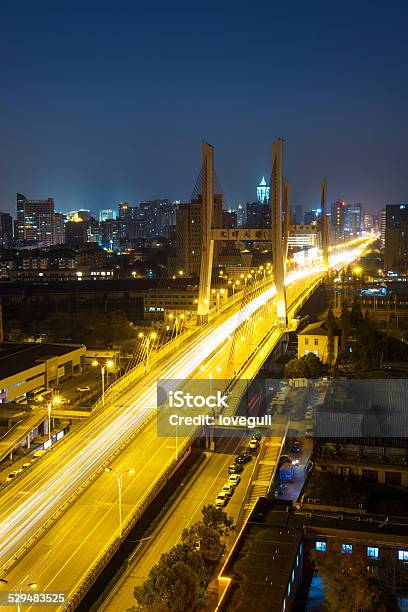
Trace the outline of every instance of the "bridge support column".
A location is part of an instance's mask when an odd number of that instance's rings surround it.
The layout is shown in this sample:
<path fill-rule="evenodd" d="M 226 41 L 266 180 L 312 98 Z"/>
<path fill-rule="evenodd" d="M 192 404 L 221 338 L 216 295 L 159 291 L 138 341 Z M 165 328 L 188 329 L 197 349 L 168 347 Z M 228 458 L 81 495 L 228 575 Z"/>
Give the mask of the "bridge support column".
<path fill-rule="evenodd" d="M 328 273 L 329 267 L 329 237 L 328 232 L 327 209 L 327 179 L 323 177 L 321 185 L 322 186 L 321 205 L 322 212 L 321 233 L 323 257 L 324 270 Z"/>
<path fill-rule="evenodd" d="M 202 235 L 201 256 L 197 320 L 198 324 L 204 324 L 208 318 L 210 299 L 212 268 L 213 262 L 214 242 L 211 238 L 212 219 L 214 198 L 214 150 L 213 146 L 203 141 L 202 147 L 203 165 L 202 211 Z"/>
<path fill-rule="evenodd" d="M 277 318 L 278 325 L 287 326 L 287 313 L 285 283 L 284 247 L 282 239 L 282 195 L 283 191 L 282 172 L 283 148 L 283 140 L 280 138 L 272 143 L 272 183 L 271 187 L 272 197 L 272 246 L 275 286 L 276 286 Z"/>

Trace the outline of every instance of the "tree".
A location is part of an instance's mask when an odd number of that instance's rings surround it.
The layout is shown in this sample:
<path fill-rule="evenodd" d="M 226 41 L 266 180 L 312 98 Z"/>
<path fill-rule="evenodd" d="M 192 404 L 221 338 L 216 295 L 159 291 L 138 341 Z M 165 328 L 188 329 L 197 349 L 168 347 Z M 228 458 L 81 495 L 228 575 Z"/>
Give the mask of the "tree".
<path fill-rule="evenodd" d="M 342 334 L 342 338 L 341 342 L 342 346 L 342 351 L 344 354 L 347 350 L 348 343 L 351 331 L 351 317 L 350 312 L 348 308 L 348 304 L 345 299 L 342 304 L 340 318 L 340 326 Z"/>
<path fill-rule="evenodd" d="M 298 359 L 293 359 L 288 362 L 285 367 L 285 375 L 289 378 L 317 378 L 324 370 L 324 365 L 320 359 L 313 353 L 308 354 Z"/>
<path fill-rule="evenodd" d="M 335 541 L 332 543 L 328 543 L 326 552 L 313 551 L 311 557 L 322 580 L 325 597 L 325 608 L 330 612 L 393 612 L 399 610 L 394 598 L 368 569 L 368 561 L 363 549 L 354 544 L 352 554 L 341 554 L 341 544 Z"/>
<path fill-rule="evenodd" d="M 141 587 L 136 587 L 134 591 L 134 596 L 137 603 L 136 609 L 146 609 L 160 611 L 188 612 L 197 610 L 202 604 L 204 593 L 198 576 L 188 564 L 181 561 L 173 563 L 167 559 L 161 560 L 151 570 L 147 579 Z"/>
<path fill-rule="evenodd" d="M 186 544 L 191 550 L 201 551 L 200 552 L 205 560 L 210 560 L 215 558 L 219 550 L 220 542 L 220 535 L 217 530 L 201 521 L 196 523 L 189 528 L 184 529 L 182 533 L 182 542 Z"/>
<path fill-rule="evenodd" d="M 363 321 L 363 317 L 360 302 L 358 296 L 355 296 L 353 300 L 351 311 L 350 319 L 352 327 L 356 328 L 360 327 Z"/>
<path fill-rule="evenodd" d="M 328 362 L 331 367 L 334 361 L 334 337 L 336 326 L 336 320 L 333 313 L 332 307 L 330 305 L 327 315 L 327 322 L 326 322 L 328 333 Z"/>
<path fill-rule="evenodd" d="M 227 513 L 221 508 L 218 508 L 211 504 L 203 507 L 202 510 L 203 517 L 202 522 L 206 525 L 216 530 L 221 535 L 228 535 L 230 529 L 233 523 L 232 517 L 228 517 Z"/>

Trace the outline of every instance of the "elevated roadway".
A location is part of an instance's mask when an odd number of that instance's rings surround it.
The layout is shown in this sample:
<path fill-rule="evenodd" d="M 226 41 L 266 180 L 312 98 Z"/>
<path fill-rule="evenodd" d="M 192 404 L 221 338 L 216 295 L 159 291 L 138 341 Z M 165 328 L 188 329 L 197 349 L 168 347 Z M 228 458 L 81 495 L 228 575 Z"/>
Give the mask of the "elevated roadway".
<path fill-rule="evenodd" d="M 63 590 L 71 596 L 78 591 L 83 578 L 117 537 L 118 531 L 113 524 L 117 521 L 117 487 L 115 479 L 104 473 L 103 468 L 111 462 L 115 453 L 122 452 L 117 459 L 136 469 L 137 477 L 130 480 L 125 490 L 131 495 L 128 514 L 124 500 L 124 524 L 147 500 L 148 496 L 175 460 L 175 439 L 157 438 L 154 423 L 148 421 L 155 414 L 156 381 L 161 378 L 183 379 L 194 375 L 200 366 L 210 358 L 216 362 L 225 359 L 228 347 L 228 338 L 241 323 L 274 297 L 274 288 L 270 287 L 250 301 L 242 308 L 238 303 L 227 309 L 205 326 L 192 334 L 172 352 L 171 357 L 158 362 L 152 370 L 133 385 L 123 390 L 119 398 L 104 410 L 96 413 L 92 418 L 4 491 L 0 510 L 0 553 L 3 577 L 12 584 L 27 582 L 27 576 L 39 585 L 40 590 Z M 296 286 L 296 298 L 290 300 L 291 307 L 296 309 L 296 300 L 301 299 L 308 287 L 323 277 L 323 271 L 318 267 L 290 274 L 287 281 L 289 289 Z M 354 249 L 337 257 L 335 265 L 350 261 L 359 255 L 361 249 Z M 178 440 L 178 452 L 182 451 L 185 440 Z M 123 449 L 133 435 L 134 441 Z"/>

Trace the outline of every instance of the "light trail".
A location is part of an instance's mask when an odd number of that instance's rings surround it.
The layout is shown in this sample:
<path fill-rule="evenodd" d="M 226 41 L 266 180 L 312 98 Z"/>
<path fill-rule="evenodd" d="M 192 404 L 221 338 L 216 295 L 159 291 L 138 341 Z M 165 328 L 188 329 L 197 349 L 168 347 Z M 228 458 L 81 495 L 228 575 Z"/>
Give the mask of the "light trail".
<path fill-rule="evenodd" d="M 209 356 L 222 345 L 241 324 L 277 294 L 273 285 L 241 308 L 237 304 L 237 311 L 233 314 L 221 314 L 222 323 L 214 320 L 195 338 L 189 340 L 187 346 L 180 348 L 173 357 L 173 362 L 163 374 L 157 367 L 123 397 L 127 405 L 114 405 L 108 414 L 105 410 L 94 423 L 83 426 L 82 446 L 73 444 L 64 447 L 60 465 L 54 466 L 58 459 L 55 453 L 38 465 L 40 478 L 35 477 L 36 469 L 19 479 L 22 489 L 31 489 L 25 499 L 14 495 L 18 482 L 3 494 L 0 514 L 0 557 L 3 564 L 18 550 L 24 545 L 24 541 L 31 535 L 79 488 L 130 435 L 156 407 L 156 383 L 159 378 L 176 379 L 184 379 L 190 377 Z M 284 284 L 289 285 L 323 273 L 322 262 L 311 267 L 289 273 Z M 358 257 L 364 249 L 366 245 L 332 255 L 330 259 L 330 267 L 344 266 Z"/>

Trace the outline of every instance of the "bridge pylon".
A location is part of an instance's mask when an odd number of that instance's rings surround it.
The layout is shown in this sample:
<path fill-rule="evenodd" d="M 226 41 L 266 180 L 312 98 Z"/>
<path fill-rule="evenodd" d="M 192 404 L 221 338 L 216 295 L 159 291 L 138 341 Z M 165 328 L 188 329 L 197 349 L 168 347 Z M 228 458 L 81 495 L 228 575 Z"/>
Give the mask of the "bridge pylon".
<path fill-rule="evenodd" d="M 322 219 L 321 224 L 321 234 L 323 257 L 324 269 L 327 273 L 329 269 L 329 235 L 328 230 L 327 207 L 327 180 L 325 176 L 322 180 L 321 185 L 322 189 L 321 200 Z"/>
<path fill-rule="evenodd" d="M 271 190 L 272 196 L 271 200 L 272 208 L 272 249 L 277 307 L 277 319 L 278 325 L 287 327 L 287 312 L 285 282 L 285 271 L 284 250 L 285 246 L 282 239 L 282 215 L 283 183 L 282 174 L 283 152 L 283 139 L 280 138 L 272 143 L 272 159 Z"/>
<path fill-rule="evenodd" d="M 202 218 L 201 222 L 202 228 L 201 259 L 200 268 L 199 291 L 197 311 L 197 320 L 198 324 L 205 323 L 208 317 L 210 302 L 211 283 L 213 259 L 214 247 L 214 241 L 211 236 L 212 220 L 214 201 L 214 147 L 206 142 L 202 142 L 202 157 L 203 161 L 202 170 L 203 181 L 202 196 Z"/>

